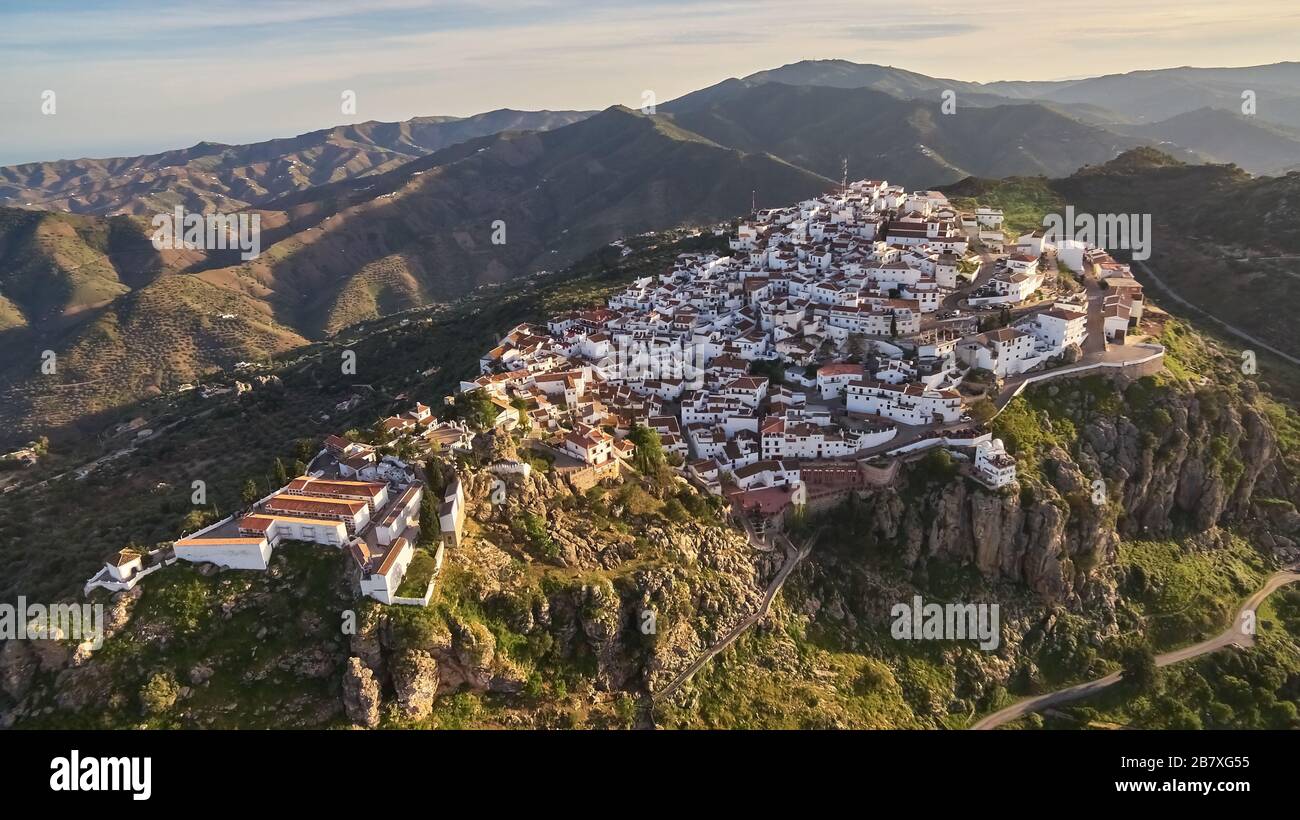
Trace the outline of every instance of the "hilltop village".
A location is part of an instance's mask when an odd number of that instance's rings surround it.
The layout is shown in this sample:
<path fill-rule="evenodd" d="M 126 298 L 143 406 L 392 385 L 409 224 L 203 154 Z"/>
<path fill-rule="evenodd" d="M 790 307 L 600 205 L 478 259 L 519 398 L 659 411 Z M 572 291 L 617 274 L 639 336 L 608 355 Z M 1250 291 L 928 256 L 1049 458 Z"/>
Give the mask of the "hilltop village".
<path fill-rule="evenodd" d="M 1162 349 L 1131 336 L 1143 314 L 1143 291 L 1126 266 L 1099 249 L 1034 232 L 1004 245 L 1002 212 L 988 207 L 961 214 L 937 191 L 910 192 L 882 181 L 864 180 L 795 206 L 757 211 L 738 226 L 728 255 L 681 255 L 671 271 L 636 280 L 602 307 L 552 317 L 544 327 L 521 324 L 480 360 L 481 377 L 461 383 L 461 392 L 486 391 L 500 411 L 500 425 L 523 424 L 543 445 L 592 470 L 625 459 L 633 448 L 628 437 L 637 426 L 653 430 L 683 476 L 762 525 L 780 522 L 791 510 L 834 502 L 850 489 L 891 480 L 901 459 L 934 447 L 947 447 L 969 477 L 997 490 L 1016 483 L 1015 462 L 985 424 L 1029 382 L 1104 367 L 1159 369 Z"/>
<path fill-rule="evenodd" d="M 304 473 L 235 514 L 150 552 L 126 549 L 112 556 L 84 589 L 124 590 L 175 561 L 266 571 L 273 549 L 285 540 L 308 542 L 346 552 L 360 593 L 386 604 L 428 605 L 448 546 L 464 535 L 468 460 L 478 435 L 508 435 L 581 491 L 633 469 L 638 443 L 655 439 L 679 477 L 719 500 L 755 533 L 782 526 L 790 514 L 827 508 L 858 488 L 892 482 L 901 462 L 942 447 L 969 478 L 999 492 L 1016 485 L 1016 463 L 987 425 L 1029 382 L 1115 367 L 1140 376 L 1160 368 L 1163 349 L 1142 339 L 1143 293 L 1127 267 L 1102 250 L 1035 231 L 1005 242 L 1002 212 L 987 207 L 961 213 L 942 195 L 865 179 L 789 207 L 759 210 L 738 224 L 727 254 L 682 254 L 669 271 L 635 280 L 600 307 L 553 316 L 543 325 L 519 324 L 480 358 L 478 377 L 462 382 L 448 407 L 472 402 L 485 409 L 476 423 L 439 418 L 423 403 L 378 424 L 381 446 L 331 434 Z M 529 472 L 530 462 L 508 460 L 486 465 L 497 474 Z M 429 476 L 416 456 L 439 456 L 448 474 Z"/>

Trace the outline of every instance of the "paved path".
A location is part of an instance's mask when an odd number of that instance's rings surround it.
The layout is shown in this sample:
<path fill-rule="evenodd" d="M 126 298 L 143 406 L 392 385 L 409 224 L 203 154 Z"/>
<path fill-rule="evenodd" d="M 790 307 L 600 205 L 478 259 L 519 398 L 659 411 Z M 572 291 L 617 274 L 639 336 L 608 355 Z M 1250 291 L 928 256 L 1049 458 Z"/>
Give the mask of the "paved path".
<path fill-rule="evenodd" d="M 767 613 L 773 600 L 791 573 L 810 553 L 820 531 L 809 537 L 802 548 L 796 549 L 793 543 L 783 534 L 778 534 L 776 538 L 784 541 L 786 549 L 786 561 L 767 589 L 759 607 L 754 613 L 744 619 L 725 635 L 711 646 L 668 684 L 657 692 L 651 693 L 651 701 L 667 699 L 682 685 L 711 659 L 731 644 L 747 630 L 762 619 Z"/>
<path fill-rule="evenodd" d="M 1253 613 L 1270 594 L 1280 587 L 1300 580 L 1300 573 L 1293 568 L 1276 572 L 1241 605 L 1231 626 L 1218 635 L 1205 641 L 1156 656 L 1156 666 L 1163 667 L 1205 655 L 1228 646 L 1248 647 L 1254 644 L 1253 635 L 1243 632 L 1241 625 L 1247 612 Z M 1105 677 L 1021 701 L 989 715 L 974 724 L 971 728 L 975 730 L 992 729 L 1027 715 L 1056 705 L 1081 699 L 1101 691 L 1119 682 L 1121 678 L 1121 672 L 1114 672 Z"/>

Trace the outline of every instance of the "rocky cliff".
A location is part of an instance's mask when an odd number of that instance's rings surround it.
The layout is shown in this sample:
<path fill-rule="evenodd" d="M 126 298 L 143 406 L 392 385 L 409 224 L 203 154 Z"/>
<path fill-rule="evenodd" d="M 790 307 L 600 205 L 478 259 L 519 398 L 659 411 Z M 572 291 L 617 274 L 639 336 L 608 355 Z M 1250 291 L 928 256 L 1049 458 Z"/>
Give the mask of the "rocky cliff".
<path fill-rule="evenodd" d="M 780 565 L 781 555 L 750 544 L 744 536 L 710 516 L 673 522 L 648 511 L 661 503 L 634 477 L 612 481 L 588 494 L 576 495 L 558 473 L 537 471 L 526 477 L 483 470 L 470 472 L 465 480 L 471 534 L 451 552 L 440 606 L 432 609 L 369 608 L 351 642 L 354 658 L 395 691 L 402 719 L 418 723 L 429 716 L 429 710 L 407 708 L 402 692 L 414 688 L 446 696 L 459 691 L 522 697 L 535 703 L 556 690 L 556 681 L 575 680 L 595 703 L 607 702 L 613 692 L 641 695 L 659 688 L 758 606 L 764 585 Z M 536 544 L 525 523 L 529 515 L 545 519 L 545 543 Z M 429 659 L 417 667 L 392 660 L 413 655 Z"/>
<path fill-rule="evenodd" d="M 986 579 L 1022 583 L 1048 603 L 1079 604 L 1090 595 L 1099 570 L 1113 562 L 1120 539 L 1158 538 L 1207 532 L 1221 526 L 1251 526 L 1274 542 L 1287 545 L 1298 519 L 1284 515 L 1261 521 L 1254 499 L 1263 496 L 1293 500 L 1297 492 L 1253 383 L 1193 390 L 1151 377 L 1134 382 L 1093 376 L 1036 387 L 1014 402 L 993 425 L 1018 460 L 1019 490 L 994 491 L 958 475 L 955 468 L 930 455 L 905 467 L 896 485 L 868 492 L 849 515 L 852 528 L 847 537 L 864 539 L 894 553 L 905 566 L 916 569 L 935 559 L 974 566 Z"/>

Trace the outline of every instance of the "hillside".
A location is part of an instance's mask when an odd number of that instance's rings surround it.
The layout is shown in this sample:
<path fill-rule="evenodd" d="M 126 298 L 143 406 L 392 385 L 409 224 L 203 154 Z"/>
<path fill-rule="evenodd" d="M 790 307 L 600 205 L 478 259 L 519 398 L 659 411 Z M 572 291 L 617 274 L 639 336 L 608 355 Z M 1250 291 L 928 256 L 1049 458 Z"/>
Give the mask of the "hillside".
<path fill-rule="evenodd" d="M 955 115 L 943 115 L 937 100 L 904 100 L 873 89 L 791 85 L 769 82 L 734 88 L 701 105 L 668 104 L 662 107 L 677 123 L 716 142 L 749 151 L 765 151 L 826 176 L 839 177 L 844 157 L 848 159 L 850 176 L 904 180 L 911 186 L 927 186 L 956 181 L 964 176 L 1065 175 L 1082 166 L 1104 162 L 1140 142 L 1087 125 L 1038 105 L 1009 105 L 984 108 L 960 107 Z"/>
<path fill-rule="evenodd" d="M 771 157 L 731 149 L 617 106 L 581 122 L 555 131 L 500 135 L 431 156 L 375 180 L 362 191 L 354 185 L 321 189 L 286 201 L 281 217 L 302 229 L 277 241 L 259 260 L 233 268 L 203 272 L 204 280 L 242 289 L 250 281 L 274 291 L 267 300 L 307 335 L 316 336 L 377 315 L 459 296 L 483 284 L 502 282 L 528 271 L 559 267 L 618 237 L 685 223 L 710 223 L 747 210 L 754 196 L 760 205 L 798 199 L 825 189 L 831 181 Z M 497 225 L 504 226 L 504 243 L 493 243 Z"/>
<path fill-rule="evenodd" d="M 157 250 L 149 240 L 147 223 L 132 217 L 109 218 L 0 208 L 0 418 L 7 429 L 3 439 L 18 439 L 82 420 L 123 403 L 196 379 L 201 373 L 303 344 L 303 337 L 278 323 L 258 293 L 219 288 L 182 271 L 203 260 L 202 252 Z M 54 373 L 41 370 L 51 360 Z M 48 361 L 45 350 L 57 357 Z"/>
<path fill-rule="evenodd" d="M 1252 174 L 1279 175 L 1300 167 L 1300 133 L 1231 111 L 1213 108 L 1202 108 L 1155 123 L 1130 126 L 1113 126 L 1114 130 L 1133 136 L 1175 145 L 1195 152 L 1209 162 L 1220 163 L 1233 162 Z"/>
<path fill-rule="evenodd" d="M 569 124 L 590 115 L 588 111 L 516 111 L 504 109 L 468 117 L 421 117 L 394 123 L 372 121 L 320 130 L 296 136 L 243 145 L 203 142 L 188 148 L 134 157 L 48 161 L 0 168 L 0 205 L 97 214 L 149 214 L 168 211 L 178 205 L 197 212 L 227 211 L 257 205 L 292 192 L 335 181 L 381 173 L 411 160 L 473 138 L 508 130 L 544 130 Z"/>
<path fill-rule="evenodd" d="M 1234 162 L 1255 173 L 1278 173 L 1300 166 L 1300 146 L 1291 141 L 1300 123 L 1300 63 L 1282 63 L 1245 68 L 1179 68 L 1134 72 L 1068 81 L 1007 81 L 980 83 L 933 77 L 895 67 L 836 60 L 806 60 L 718 83 L 669 102 L 660 108 L 677 113 L 695 112 L 765 84 L 872 90 L 898 98 L 937 106 L 944 92 L 953 91 L 961 110 L 1027 104 L 1111 133 L 1114 141 L 1131 145 L 1134 138 L 1195 161 Z M 1256 116 L 1242 117 L 1242 94 L 1245 88 L 1255 92 Z M 994 175 L 1034 174 L 1032 155 L 1020 170 L 1003 170 Z M 1064 162 L 1052 174 L 1067 174 L 1083 162 L 1067 168 Z M 1205 108 L 1221 116 L 1209 117 Z"/>
<path fill-rule="evenodd" d="M 139 397 L 194 381 L 205 370 L 260 358 L 364 320 L 463 295 L 484 284 L 499 283 L 541 268 L 556 269 L 617 238 L 686 223 L 711 223 L 748 210 L 753 196 L 760 206 L 801 199 L 827 189 L 831 181 L 770 156 L 727 149 L 667 123 L 618 107 L 556 131 L 501 134 L 447 149 L 372 178 L 316 188 L 263 207 L 263 253 L 258 259 L 227 268 L 196 254 L 184 270 L 151 280 L 138 292 L 129 292 L 112 270 L 99 277 L 116 288 L 63 333 L 22 336 L 2 361 L 10 381 L 0 414 L 15 439 L 50 429 Z M 63 362 L 56 381 L 39 374 L 39 352 L 52 348 Z M 21 312 L 25 290 L 1 291 Z M 104 232 L 104 221 L 63 215 L 59 220 L 80 220 Z M 505 224 L 505 244 L 491 241 L 498 219 Z M 18 272 L 44 262 L 16 265 Z"/>
<path fill-rule="evenodd" d="M 922 461 L 907 465 L 898 481 L 812 519 L 792 537 L 820 530 L 822 540 L 779 595 L 769 617 L 668 698 L 649 697 L 755 607 L 782 556 L 752 547 L 697 491 L 657 474 L 633 474 L 578 495 L 542 459 L 528 479 L 512 479 L 504 505 L 491 504 L 487 465 L 522 443 L 500 434 L 459 461 L 468 478 L 468 538 L 451 548 L 430 608 L 383 608 L 357 599 L 337 554 L 291 544 L 277 550 L 270 573 L 207 570 L 181 563 L 108 601 L 109 642 L 89 658 L 55 642 L 11 641 L 0 658 L 0 725 L 22 727 L 224 727 L 561 728 L 959 728 L 1017 697 L 1117 669 L 1132 646 L 1172 647 L 1225 624 L 1234 602 L 1270 569 L 1269 551 L 1251 543 L 1296 536 L 1297 420 L 1236 368 L 1237 353 L 1172 322 L 1168 327 L 1169 371 L 1130 382 L 1091 377 L 1032 388 L 996 422 L 1024 477 L 1021 492 L 995 492 Z M 10 586 L 50 596 L 74 589 L 109 545 L 153 543 L 208 510 L 191 507 L 188 480 L 199 474 L 209 482 L 213 512 L 231 509 L 244 479 L 267 484 L 274 461 L 312 453 L 326 429 L 368 428 L 373 420 L 417 398 L 439 407 L 442 392 L 475 367 L 473 352 L 503 326 L 598 297 L 619 283 L 665 264 L 690 244 L 648 238 L 616 263 L 599 256 L 547 282 L 513 285 L 402 325 L 388 320 L 354 345 L 365 376 L 341 376 L 334 364 L 337 348 L 324 344 L 275 370 L 284 383 L 214 400 L 202 422 L 186 421 L 78 483 L 69 477 L 22 494 L 21 514 L 0 521 L 4 549 L 18 558 Z M 889 637 L 890 604 L 917 594 L 929 600 L 999 601 L 1004 641 L 991 653 L 957 641 L 900 642 Z M 1207 725 L 1296 727 L 1293 710 L 1253 711 L 1244 698 L 1199 694 L 1182 706 Z M 41 548 L 38 536 L 54 520 L 73 527 L 93 520 L 89 538 L 58 551 Z M 1287 677 L 1245 674 L 1256 702 L 1296 700 Z M 353 392 L 366 393 L 363 403 L 319 428 L 308 420 Z M 1079 498 L 1094 477 L 1105 480 L 1109 501 L 1100 507 Z M 341 609 L 355 609 L 359 628 L 347 636 L 329 625 Z M 190 417 L 201 404 L 190 396 L 152 421 Z M 1178 711 L 1167 697 L 1140 704 L 1145 719 Z M 531 515 L 549 522 L 541 542 L 525 526 Z M 658 614 L 655 632 L 639 629 L 646 608 Z"/>
<path fill-rule="evenodd" d="M 1285 63 L 1237 68 L 1211 68 L 1185 67 L 1137 71 L 1076 80 L 1045 82 L 1006 81 L 984 84 L 983 89 L 994 94 L 1025 99 L 1047 100 L 1067 105 L 1087 104 L 1110 109 L 1136 122 L 1155 122 L 1206 107 L 1241 113 L 1244 89 L 1256 92 L 1257 115 L 1262 119 L 1293 128 L 1300 126 L 1300 62 Z"/>

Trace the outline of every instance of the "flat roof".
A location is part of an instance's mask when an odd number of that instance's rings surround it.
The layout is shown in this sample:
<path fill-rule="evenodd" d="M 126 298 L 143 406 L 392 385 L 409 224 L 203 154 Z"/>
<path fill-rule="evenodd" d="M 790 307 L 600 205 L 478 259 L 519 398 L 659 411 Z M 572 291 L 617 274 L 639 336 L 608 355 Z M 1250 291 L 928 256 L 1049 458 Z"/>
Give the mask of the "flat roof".
<path fill-rule="evenodd" d="M 260 544 L 265 543 L 266 538 L 232 537 L 201 537 L 197 538 L 182 539 L 174 542 L 174 546 L 195 547 L 213 547 L 232 544 Z"/>

